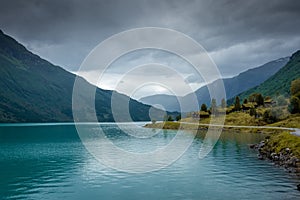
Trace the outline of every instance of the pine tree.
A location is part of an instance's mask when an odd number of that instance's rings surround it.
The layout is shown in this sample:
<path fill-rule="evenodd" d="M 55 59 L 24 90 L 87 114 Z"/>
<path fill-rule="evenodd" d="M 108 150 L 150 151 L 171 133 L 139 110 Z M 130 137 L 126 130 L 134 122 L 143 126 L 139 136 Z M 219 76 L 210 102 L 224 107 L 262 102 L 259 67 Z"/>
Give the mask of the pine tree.
<path fill-rule="evenodd" d="M 221 102 L 221 106 L 222 108 L 226 108 L 226 102 L 224 98 L 222 98 Z"/>
<path fill-rule="evenodd" d="M 235 111 L 239 111 L 241 109 L 240 100 L 239 96 L 236 96 L 235 101 L 234 107 Z"/>
<path fill-rule="evenodd" d="M 211 113 L 214 114 L 216 113 L 217 103 L 215 98 L 212 98 L 211 105 Z"/>

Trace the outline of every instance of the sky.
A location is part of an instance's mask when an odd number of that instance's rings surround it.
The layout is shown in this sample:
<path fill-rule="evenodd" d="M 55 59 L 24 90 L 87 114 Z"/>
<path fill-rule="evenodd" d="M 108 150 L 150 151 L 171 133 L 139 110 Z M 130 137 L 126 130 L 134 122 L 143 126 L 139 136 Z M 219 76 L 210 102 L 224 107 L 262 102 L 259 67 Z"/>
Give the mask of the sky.
<path fill-rule="evenodd" d="M 106 0 L 92 1 L 66 0 L 62 1 L 56 0 L 49 1 L 37 0 L 0 0 L 0 27 L 6 34 L 10 35 L 26 46 L 29 50 L 54 63 L 72 72 L 82 75 L 89 81 L 106 89 L 116 89 L 116 85 L 123 83 L 121 79 L 125 71 L 133 67 L 149 64 L 143 69 L 126 79 L 140 94 L 135 94 L 123 87 L 120 92 L 139 98 L 146 95 L 160 93 L 171 94 L 172 88 L 177 88 L 179 96 L 186 94 L 187 90 L 179 88 L 180 83 L 170 76 L 160 76 L 168 70 L 160 71 L 158 66 L 171 66 L 177 69 L 182 68 L 183 82 L 194 90 L 205 84 L 202 77 L 196 76 L 189 64 L 175 55 L 157 50 L 142 50 L 138 52 L 133 52 L 121 57 L 112 64 L 111 69 L 106 72 L 105 77 L 101 82 L 94 80 L 95 71 L 89 70 L 77 71 L 86 57 L 100 43 L 113 35 L 133 28 L 152 27 L 159 27 L 171 29 L 184 33 L 199 43 L 207 52 L 218 68 L 222 77 L 231 77 L 245 70 L 259 66 L 269 61 L 288 56 L 300 48 L 300 0 L 272 0 L 268 1 L 254 0 L 243 1 L 231 0 L 153 0 L 149 1 L 143 0 Z M 149 69 L 157 69 L 152 78 L 157 84 L 136 88 L 144 76 L 150 76 Z M 170 91 L 158 83 L 163 80 L 169 80 Z M 152 66 L 148 63 L 161 63 Z"/>

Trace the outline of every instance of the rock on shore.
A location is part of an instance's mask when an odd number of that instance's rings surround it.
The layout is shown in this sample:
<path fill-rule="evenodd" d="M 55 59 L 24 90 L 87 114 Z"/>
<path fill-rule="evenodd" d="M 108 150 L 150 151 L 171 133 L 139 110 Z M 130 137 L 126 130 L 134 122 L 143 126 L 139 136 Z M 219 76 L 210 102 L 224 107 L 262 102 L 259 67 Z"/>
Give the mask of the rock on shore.
<path fill-rule="evenodd" d="M 289 172 L 296 173 L 300 176 L 300 159 L 295 156 L 290 148 L 285 148 L 276 153 L 268 144 L 269 139 L 267 139 L 257 144 L 252 144 L 251 143 L 250 148 L 255 149 L 258 151 L 258 159 L 265 160 L 269 160 L 276 164 L 275 165 L 283 167 Z"/>

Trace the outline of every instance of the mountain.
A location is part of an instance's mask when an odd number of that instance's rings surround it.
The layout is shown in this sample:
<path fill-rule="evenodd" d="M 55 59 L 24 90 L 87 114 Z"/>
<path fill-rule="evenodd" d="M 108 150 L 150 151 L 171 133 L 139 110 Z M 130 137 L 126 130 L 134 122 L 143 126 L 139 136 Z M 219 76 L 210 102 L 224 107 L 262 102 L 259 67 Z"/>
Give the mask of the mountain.
<path fill-rule="evenodd" d="M 52 64 L 27 50 L 25 47 L 9 36 L 4 34 L 0 29 L 0 122 L 68 122 L 73 120 L 72 109 L 72 96 L 73 86 L 76 76 L 60 67 Z M 95 105 L 97 117 L 99 121 L 114 121 L 111 109 L 111 97 L 114 91 L 104 90 L 90 84 L 84 78 L 79 78 L 80 85 L 82 92 L 80 95 L 81 100 L 81 104 L 75 105 L 75 108 L 85 114 L 81 119 L 83 121 L 94 121 L 92 114 L 86 111 L 94 109 L 86 104 L 90 98 L 83 92 L 96 90 L 95 91 Z M 150 120 L 149 113 L 151 106 L 143 104 L 122 94 L 115 93 L 117 101 L 122 105 L 128 102 L 131 116 L 134 121 Z M 157 109 L 152 109 L 151 112 L 158 116 L 157 121 L 165 113 Z M 122 118 L 123 121 L 128 121 L 128 118 Z"/>
<path fill-rule="evenodd" d="M 258 86 L 252 88 L 240 94 L 239 93 L 240 99 L 244 99 L 246 98 L 253 93 L 260 93 L 264 96 L 269 96 L 274 97 L 280 95 L 289 96 L 290 94 L 290 90 L 291 82 L 296 79 L 300 77 L 300 50 L 299 50 L 293 54 L 292 55 L 289 60 L 287 64 L 276 73 L 264 82 Z M 230 101 L 233 102 L 233 100 Z"/>
<path fill-rule="evenodd" d="M 163 106 L 165 110 L 172 111 L 179 111 L 180 109 L 179 102 L 182 97 L 178 97 L 171 95 L 161 94 L 157 94 L 155 95 L 149 96 L 139 99 L 139 101 L 145 104 L 156 106 L 154 105 L 157 104 Z"/>
<path fill-rule="evenodd" d="M 212 88 L 219 83 L 218 82 L 223 80 L 224 85 L 227 99 L 231 98 L 242 92 L 247 90 L 262 83 L 277 72 L 279 70 L 288 62 L 289 58 L 288 57 L 284 58 L 281 58 L 267 63 L 261 66 L 245 71 L 234 77 L 230 78 L 219 79 L 209 84 Z M 163 106 L 166 110 L 171 111 L 179 111 L 180 109 L 179 102 L 189 102 L 192 98 L 192 94 L 188 94 L 183 97 L 178 97 L 178 100 L 175 96 L 169 95 L 156 95 L 145 97 L 139 100 L 142 102 L 150 105 L 159 104 Z M 195 91 L 195 93 L 200 104 L 204 103 L 210 106 L 210 97 L 209 92 L 207 86 L 204 86 Z M 186 111 L 191 111 L 195 108 L 190 108 L 192 109 Z"/>

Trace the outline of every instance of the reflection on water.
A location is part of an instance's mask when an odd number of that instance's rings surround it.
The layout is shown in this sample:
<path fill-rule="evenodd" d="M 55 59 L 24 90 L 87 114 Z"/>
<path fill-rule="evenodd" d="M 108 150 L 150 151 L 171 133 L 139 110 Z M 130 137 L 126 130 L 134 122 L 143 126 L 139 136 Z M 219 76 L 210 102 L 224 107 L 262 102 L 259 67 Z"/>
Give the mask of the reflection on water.
<path fill-rule="evenodd" d="M 275 167 L 270 162 L 257 160 L 255 152 L 249 149 L 247 144 L 260 141 L 264 136 L 256 134 L 222 133 L 220 139 L 212 151 L 203 159 L 198 158 L 199 150 L 206 132 L 199 132 L 191 146 L 183 156 L 169 167 L 151 173 L 137 174 L 131 174 L 110 169 L 102 165 L 89 154 L 82 144 L 73 125 L 66 124 L 51 126 L 0 126 L 0 198 L 5 199 L 132 199 L 299 199 L 300 193 L 296 190 L 297 178 Z M 145 129 L 143 134 L 149 131 L 150 138 L 134 138 L 123 133 L 113 124 L 102 125 L 108 138 L 112 140 L 116 145 L 129 151 L 138 152 L 150 151 L 167 144 L 174 138 L 176 131 L 159 130 Z M 88 131 L 92 131 L 96 125 L 85 125 Z"/>

